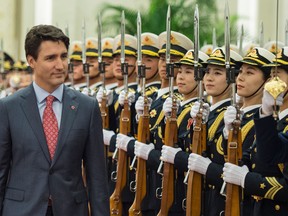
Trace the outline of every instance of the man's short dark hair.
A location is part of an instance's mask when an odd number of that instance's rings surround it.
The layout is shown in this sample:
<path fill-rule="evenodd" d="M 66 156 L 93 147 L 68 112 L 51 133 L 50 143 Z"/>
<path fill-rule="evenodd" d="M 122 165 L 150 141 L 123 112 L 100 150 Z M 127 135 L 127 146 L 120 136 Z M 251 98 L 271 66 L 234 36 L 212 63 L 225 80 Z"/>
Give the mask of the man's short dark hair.
<path fill-rule="evenodd" d="M 55 41 L 53 42 L 61 41 L 64 43 L 67 49 L 68 50 L 70 42 L 69 43 L 69 38 L 64 34 L 62 30 L 54 26 L 50 25 L 39 25 L 32 27 L 28 33 L 27 33 L 25 41 L 25 47 L 26 57 L 29 55 L 33 57 L 36 61 L 37 60 L 40 46 L 43 41 Z"/>

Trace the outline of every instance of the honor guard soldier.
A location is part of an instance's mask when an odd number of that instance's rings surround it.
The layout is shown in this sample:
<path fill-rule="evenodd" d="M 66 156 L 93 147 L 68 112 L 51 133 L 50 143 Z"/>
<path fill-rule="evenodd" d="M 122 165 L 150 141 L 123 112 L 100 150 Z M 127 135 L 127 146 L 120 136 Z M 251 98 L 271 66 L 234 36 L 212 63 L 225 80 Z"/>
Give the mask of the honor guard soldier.
<path fill-rule="evenodd" d="M 11 62 L 7 60 L 8 61 L 4 61 L 3 69 L 4 71 L 2 72 L 1 70 L 1 80 L 0 95 L 0 99 L 5 97 L 8 96 L 7 87 L 8 89 L 9 82 L 8 84 L 9 80 L 9 75 L 10 77 L 9 73 L 10 73 L 12 69 Z"/>
<path fill-rule="evenodd" d="M 121 65 L 121 35 L 119 35 L 114 38 L 113 51 L 113 74 L 117 81 L 118 87 L 111 92 L 107 91 L 108 105 L 114 107 L 114 111 L 109 106 L 109 116 L 114 116 L 114 123 L 111 125 L 110 130 L 103 130 L 104 140 L 104 144 L 109 146 L 109 151 L 114 152 L 116 148 L 116 138 L 119 131 L 119 127 L 121 123 L 120 113 L 123 107 L 126 95 L 124 83 L 124 77 Z M 124 48 L 125 57 L 124 61 L 128 64 L 127 74 L 128 86 L 127 85 L 128 91 L 127 98 L 130 108 L 132 104 L 135 100 L 135 93 L 137 89 L 136 75 L 136 67 L 137 45 L 137 39 L 133 36 L 125 33 Z M 135 180 L 135 175 L 134 171 L 129 171 L 127 178 L 127 183 L 124 188 L 122 192 L 121 197 L 123 207 L 123 211 L 124 215 L 127 214 L 128 210 L 132 203 L 134 198 L 134 193 L 130 189 L 130 182 Z M 102 102 L 103 90 L 101 87 L 97 94 L 97 100 Z M 133 135 L 133 124 L 131 124 L 129 135 Z M 131 109 L 131 117 L 134 116 L 133 109 Z M 110 188 L 112 192 L 113 192 L 113 188 Z M 116 168 L 114 166 L 114 171 Z"/>
<path fill-rule="evenodd" d="M 102 61 L 105 62 L 105 85 L 106 89 L 111 90 L 112 90 L 117 87 L 117 81 L 113 74 L 113 47 L 114 39 L 112 38 L 107 37 L 107 38 L 102 39 Z"/>
<path fill-rule="evenodd" d="M 238 115 L 241 121 L 240 125 L 241 131 L 241 136 L 237 142 L 241 142 L 236 146 L 241 146 L 242 155 L 239 156 L 242 161 L 241 163 L 250 167 L 250 150 L 255 138 L 255 132 L 254 127 L 253 114 L 258 110 L 261 105 L 261 101 L 264 85 L 270 76 L 269 70 L 265 69 L 263 65 L 271 63 L 275 56 L 270 52 L 263 48 L 256 47 L 242 59 L 242 65 L 236 80 L 237 88 L 237 94 L 243 98 L 243 104 L 239 111 L 233 106 L 228 107 L 224 114 L 224 121 L 225 125 L 223 131 L 223 136 L 220 136 L 216 144 L 218 149 L 221 149 L 223 158 L 221 163 L 208 163 L 208 168 L 206 174 L 206 179 L 207 183 L 215 186 L 216 190 L 220 190 L 223 183 L 223 168 L 224 158 L 229 150 L 227 141 L 229 133 L 233 128 L 233 123 Z M 252 207 L 252 201 L 250 196 L 245 195 L 243 199 L 240 200 L 242 208 L 241 211 L 243 215 L 249 215 Z"/>
<path fill-rule="evenodd" d="M 73 66 L 73 74 L 74 88 L 79 91 L 88 86 L 86 84 L 86 79 L 84 75 L 82 59 L 82 42 L 80 41 L 73 41 L 71 45 L 71 50 L 70 61 Z"/>
<path fill-rule="evenodd" d="M 176 175 L 175 180 L 175 187 L 174 206 L 171 207 L 171 213 L 173 210 L 179 214 L 184 215 L 185 211 L 184 205 L 182 207 L 182 202 L 185 198 L 185 187 L 183 182 L 184 180 L 184 174 L 187 170 L 188 151 L 190 151 L 191 139 L 192 138 L 191 133 L 193 125 L 193 120 L 190 115 L 190 111 L 193 104 L 197 101 L 198 91 L 198 86 L 197 82 L 194 77 L 194 67 L 195 63 L 194 58 L 194 50 L 189 50 L 181 60 L 178 64 L 179 65 L 179 69 L 176 80 L 178 88 L 178 92 L 183 95 L 183 100 L 180 104 L 178 109 L 177 116 L 178 135 L 177 144 L 178 148 L 176 148 L 164 145 L 162 146 L 161 155 L 161 160 L 167 163 L 174 164 L 175 171 Z M 198 69 L 204 71 L 205 66 L 204 65 L 209 56 L 203 52 L 199 51 Z M 168 116 L 172 111 L 172 101 L 169 96 L 164 103 L 163 108 L 165 116 Z M 183 160 L 185 165 L 183 167 Z"/>
<path fill-rule="evenodd" d="M 87 62 L 89 65 L 89 85 L 90 83 L 89 89 L 90 95 L 94 95 L 98 90 L 102 83 L 98 65 L 98 41 L 96 38 L 90 37 L 91 38 L 86 38 L 86 56 Z"/>
<path fill-rule="evenodd" d="M 156 94 L 153 93 L 157 92 L 161 85 L 161 84 L 158 72 L 159 54 L 158 55 L 159 47 L 159 42 L 158 37 L 156 34 L 150 33 L 146 32 L 148 33 L 144 33 L 141 35 L 142 57 L 142 63 L 146 66 L 145 83 L 145 92 L 146 96 L 151 97 Z M 138 95 L 136 95 L 136 99 L 138 99 L 139 94 L 141 91 L 141 82 L 140 84 L 137 91 Z"/>
<path fill-rule="evenodd" d="M 261 108 L 254 115 L 256 135 L 256 141 L 253 145 L 251 151 L 251 157 L 252 169 L 250 173 L 245 167 L 240 167 L 229 163 L 225 164 L 224 173 L 223 173 L 225 181 L 241 186 L 244 188 L 245 193 L 251 195 L 254 199 L 252 216 L 287 215 L 288 209 L 288 204 L 287 200 L 288 196 L 287 173 L 287 161 L 283 160 L 279 155 L 274 153 L 278 151 L 282 153 L 283 149 L 277 145 L 279 139 L 277 133 L 281 135 L 287 133 L 288 105 L 287 95 L 288 73 L 288 47 L 284 47 L 277 55 L 277 59 L 274 59 L 272 64 L 265 65 L 268 67 L 272 67 L 272 73 L 280 82 L 273 87 L 284 90 L 276 99 L 276 104 L 281 105 L 278 122 L 272 117 L 275 101 L 268 91 L 264 90 Z M 275 159 L 272 164 L 270 158 L 275 158 Z M 264 148 L 266 152 L 263 151 Z"/>
<path fill-rule="evenodd" d="M 231 103 L 231 85 L 227 83 L 227 77 L 225 65 L 225 49 L 217 47 L 209 57 L 206 63 L 207 64 L 205 74 L 203 80 L 205 89 L 208 96 L 211 97 L 211 106 L 204 102 L 202 115 L 203 121 L 206 122 L 208 131 L 207 135 L 206 148 L 204 156 L 196 154 L 190 154 L 188 159 L 188 153 L 177 154 L 174 161 L 187 168 L 187 159 L 188 161 L 188 169 L 199 173 L 205 176 L 206 181 L 205 190 L 205 197 L 202 202 L 202 206 L 204 206 L 205 215 L 218 216 L 223 209 L 224 209 L 225 199 L 219 192 L 223 182 L 221 178 L 221 174 L 216 175 L 213 166 L 220 166 L 224 164 L 223 149 L 222 147 L 217 145 L 217 142 L 222 133 L 224 126 L 224 114 L 227 108 Z M 239 54 L 232 50 L 230 50 L 230 64 L 237 69 L 240 69 L 242 57 Z M 194 121 L 196 121 L 196 117 L 200 107 L 200 103 L 196 102 L 192 108 L 190 113 Z"/>
<path fill-rule="evenodd" d="M 166 41 L 167 33 L 163 31 L 159 36 L 160 49 L 158 53 L 160 57 L 158 65 L 158 71 L 161 81 L 161 87 L 156 93 L 155 99 L 150 106 L 150 117 L 149 121 L 150 133 L 150 140 L 147 140 L 147 144 L 139 142 L 132 138 L 121 135 L 118 135 L 117 140 L 117 145 L 122 149 L 126 149 L 129 155 L 135 155 L 145 160 L 147 165 L 147 186 L 146 195 L 141 205 L 141 211 L 143 215 L 156 215 L 160 208 L 160 200 L 156 196 L 156 192 L 157 188 L 161 187 L 161 176 L 157 173 L 157 169 L 160 163 L 161 148 L 163 144 L 162 139 L 164 139 L 162 132 L 162 127 L 164 119 L 164 112 L 162 109 L 163 104 L 169 95 L 169 79 L 166 75 L 166 60 L 165 56 L 166 48 Z M 187 51 L 193 48 L 193 44 L 191 40 L 181 33 L 171 31 L 171 47 L 170 51 L 171 57 L 171 63 L 176 63 L 184 56 Z M 144 108 L 144 100 L 139 98 L 134 106 L 139 116 L 143 114 Z M 176 87 L 174 87 L 174 94 L 179 100 L 182 99 Z M 178 72 L 178 68 L 174 67 L 174 77 L 176 78 Z M 177 85 L 175 81 L 174 86 Z"/>

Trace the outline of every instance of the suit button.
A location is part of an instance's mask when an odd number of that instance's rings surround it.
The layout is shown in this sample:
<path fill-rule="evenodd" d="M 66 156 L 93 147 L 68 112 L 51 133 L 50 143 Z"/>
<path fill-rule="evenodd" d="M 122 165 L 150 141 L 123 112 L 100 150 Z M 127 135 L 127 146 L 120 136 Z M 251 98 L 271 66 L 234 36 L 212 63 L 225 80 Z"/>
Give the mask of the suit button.
<path fill-rule="evenodd" d="M 275 210 L 278 211 L 280 210 L 280 206 L 279 205 L 275 205 Z"/>
<path fill-rule="evenodd" d="M 49 171 L 49 175 L 53 174 L 53 170 L 51 168 Z"/>

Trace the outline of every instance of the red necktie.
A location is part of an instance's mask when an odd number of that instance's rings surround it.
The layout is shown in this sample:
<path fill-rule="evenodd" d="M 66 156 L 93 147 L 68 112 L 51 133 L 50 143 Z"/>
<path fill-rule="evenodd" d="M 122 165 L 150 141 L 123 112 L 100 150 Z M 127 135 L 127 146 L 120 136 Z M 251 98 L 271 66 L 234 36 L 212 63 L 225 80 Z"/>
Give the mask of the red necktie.
<path fill-rule="evenodd" d="M 50 95 L 46 98 L 46 106 L 43 115 L 43 127 L 46 138 L 46 140 L 48 147 L 51 159 L 52 160 L 54 156 L 56 148 L 58 136 L 58 123 L 54 112 L 52 106 L 54 100 L 54 96 Z"/>

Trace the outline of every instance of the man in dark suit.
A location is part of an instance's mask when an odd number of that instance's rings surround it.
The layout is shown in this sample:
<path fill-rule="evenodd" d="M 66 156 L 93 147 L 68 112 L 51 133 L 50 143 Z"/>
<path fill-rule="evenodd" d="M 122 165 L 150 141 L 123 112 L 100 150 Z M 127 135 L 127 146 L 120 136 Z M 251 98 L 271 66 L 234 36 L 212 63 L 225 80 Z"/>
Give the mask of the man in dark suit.
<path fill-rule="evenodd" d="M 0 101 L 0 216 L 7 216 L 43 216 L 47 215 L 62 216 L 88 216 L 88 200 L 90 204 L 92 216 L 109 216 L 109 200 L 104 157 L 104 149 L 100 114 L 98 104 L 95 99 L 86 96 L 64 86 L 64 80 L 68 69 L 67 59 L 69 43 L 69 38 L 58 28 L 48 25 L 40 25 L 32 28 L 27 34 L 25 44 L 26 58 L 35 75 L 35 81 L 28 87 Z M 85 168 L 87 183 L 87 191 L 84 186 L 82 176 L 82 160 Z"/>

